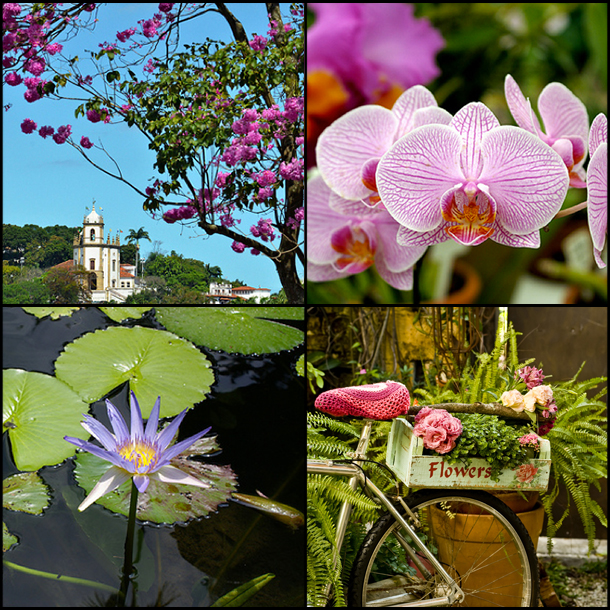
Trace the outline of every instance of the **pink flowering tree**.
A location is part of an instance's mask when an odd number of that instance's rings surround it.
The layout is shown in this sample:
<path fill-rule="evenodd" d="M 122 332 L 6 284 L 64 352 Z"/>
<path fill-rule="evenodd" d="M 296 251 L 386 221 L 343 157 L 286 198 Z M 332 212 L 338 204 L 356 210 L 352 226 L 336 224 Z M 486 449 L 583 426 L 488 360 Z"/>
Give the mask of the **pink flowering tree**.
<path fill-rule="evenodd" d="M 279 4 L 266 3 L 270 29 L 263 35 L 248 35 L 240 21 L 224 4 L 160 4 L 154 17 L 118 33 L 116 42 L 102 44 L 100 52 L 91 54 L 98 73 L 82 74 L 78 57 L 62 57 L 60 44 L 53 41 L 61 34 L 90 26 L 96 4 L 79 4 L 61 12 L 56 5 L 3 4 L 4 80 L 8 86 L 26 85 L 25 99 L 32 102 L 43 97 L 62 99 L 61 89 L 70 83 L 87 94 L 74 114 L 91 122 L 124 123 L 141 131 L 157 158 L 149 185 L 132 185 L 103 146 L 92 144 L 81 125 L 40 126 L 31 118 L 24 119 L 21 130 L 73 146 L 88 161 L 103 172 L 126 183 L 143 197 L 143 209 L 166 222 L 192 224 L 210 236 L 221 235 L 229 239 L 232 252 L 266 256 L 273 261 L 289 303 L 303 303 L 305 294 L 299 278 L 297 260 L 304 264 L 301 225 L 304 216 L 303 185 L 303 4 L 292 4 L 288 20 L 281 14 Z M 183 45 L 186 51 L 177 52 L 181 23 L 209 12 L 219 12 L 230 26 L 235 41 L 227 45 L 207 39 L 205 43 Z M 95 157 L 92 148 L 100 149 L 115 165 L 107 167 Z M 240 225 L 246 211 L 257 216 L 250 226 Z M 133 69 L 144 63 L 144 77 L 138 77 Z"/>

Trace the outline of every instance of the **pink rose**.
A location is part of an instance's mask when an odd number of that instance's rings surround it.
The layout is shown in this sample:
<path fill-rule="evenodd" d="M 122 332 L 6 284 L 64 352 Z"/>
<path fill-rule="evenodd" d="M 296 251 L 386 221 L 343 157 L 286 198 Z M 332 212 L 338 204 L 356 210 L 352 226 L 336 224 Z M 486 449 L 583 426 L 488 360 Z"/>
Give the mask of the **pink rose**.
<path fill-rule="evenodd" d="M 462 425 L 460 420 L 450 415 L 446 410 L 423 407 L 415 418 L 416 424 L 413 431 L 415 435 L 423 438 L 424 447 L 435 451 L 440 454 L 449 453 L 455 446 L 455 440 L 462 434 Z"/>
<path fill-rule="evenodd" d="M 534 478 L 539 469 L 530 464 L 523 464 L 517 469 L 516 478 L 522 483 L 530 483 Z"/>
<path fill-rule="evenodd" d="M 551 387 L 547 385 L 541 385 L 531 389 L 529 393 L 533 395 L 537 403 L 544 407 L 548 402 L 553 401 L 553 393 Z"/>

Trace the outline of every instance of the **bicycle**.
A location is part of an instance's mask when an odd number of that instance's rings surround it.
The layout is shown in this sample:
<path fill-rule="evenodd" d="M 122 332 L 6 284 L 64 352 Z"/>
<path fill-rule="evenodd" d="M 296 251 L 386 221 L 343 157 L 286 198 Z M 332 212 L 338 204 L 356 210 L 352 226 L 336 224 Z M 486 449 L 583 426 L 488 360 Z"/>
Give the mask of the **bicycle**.
<path fill-rule="evenodd" d="M 316 407 L 333 415 L 354 415 L 364 417 L 364 423 L 356 451 L 345 461 L 308 459 L 307 472 L 349 477 L 349 485 L 354 491 L 359 485 L 368 496 L 377 500 L 387 511 L 372 525 L 358 551 L 352 567 L 347 594 L 348 605 L 357 607 L 462 605 L 467 606 L 538 606 L 539 586 L 538 565 L 534 546 L 524 525 L 508 506 L 486 491 L 475 490 L 427 489 L 409 493 L 406 498 L 386 495 L 367 477 L 359 463 L 365 461 L 373 422 L 396 417 L 397 407 L 404 414 L 409 408 L 409 397 L 405 387 L 395 382 L 383 383 L 342 389 L 347 403 L 334 410 L 321 407 L 319 399 L 330 392 L 322 393 L 316 401 Z M 339 513 L 333 559 L 335 565 L 342 547 L 352 507 L 349 502 L 344 502 Z M 396 392 L 402 393 L 401 400 L 396 400 Z M 326 592 L 328 600 L 331 592 L 329 585 Z"/>

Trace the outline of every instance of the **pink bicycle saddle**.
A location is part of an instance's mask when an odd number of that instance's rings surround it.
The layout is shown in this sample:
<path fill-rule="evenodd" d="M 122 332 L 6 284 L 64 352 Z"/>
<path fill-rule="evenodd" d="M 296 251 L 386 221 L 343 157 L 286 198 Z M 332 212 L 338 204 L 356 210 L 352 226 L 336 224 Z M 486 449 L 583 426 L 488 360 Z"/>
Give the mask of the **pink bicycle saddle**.
<path fill-rule="evenodd" d="M 410 405 L 410 397 L 407 389 L 402 383 L 392 381 L 330 390 L 322 393 L 316 398 L 315 407 L 324 412 L 337 417 L 347 415 L 359 416 L 377 420 L 388 420 L 407 413 Z"/>

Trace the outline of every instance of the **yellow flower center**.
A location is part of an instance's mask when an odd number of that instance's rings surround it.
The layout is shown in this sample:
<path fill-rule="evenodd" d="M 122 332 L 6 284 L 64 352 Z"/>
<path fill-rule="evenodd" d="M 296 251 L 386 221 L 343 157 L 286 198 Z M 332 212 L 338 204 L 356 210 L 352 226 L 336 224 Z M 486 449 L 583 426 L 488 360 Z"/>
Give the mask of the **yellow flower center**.
<path fill-rule="evenodd" d="M 119 453 L 121 456 L 133 464 L 138 472 L 142 467 L 147 468 L 154 464 L 157 454 L 154 448 L 147 444 L 141 442 L 137 442 L 130 441 L 120 448 Z"/>

